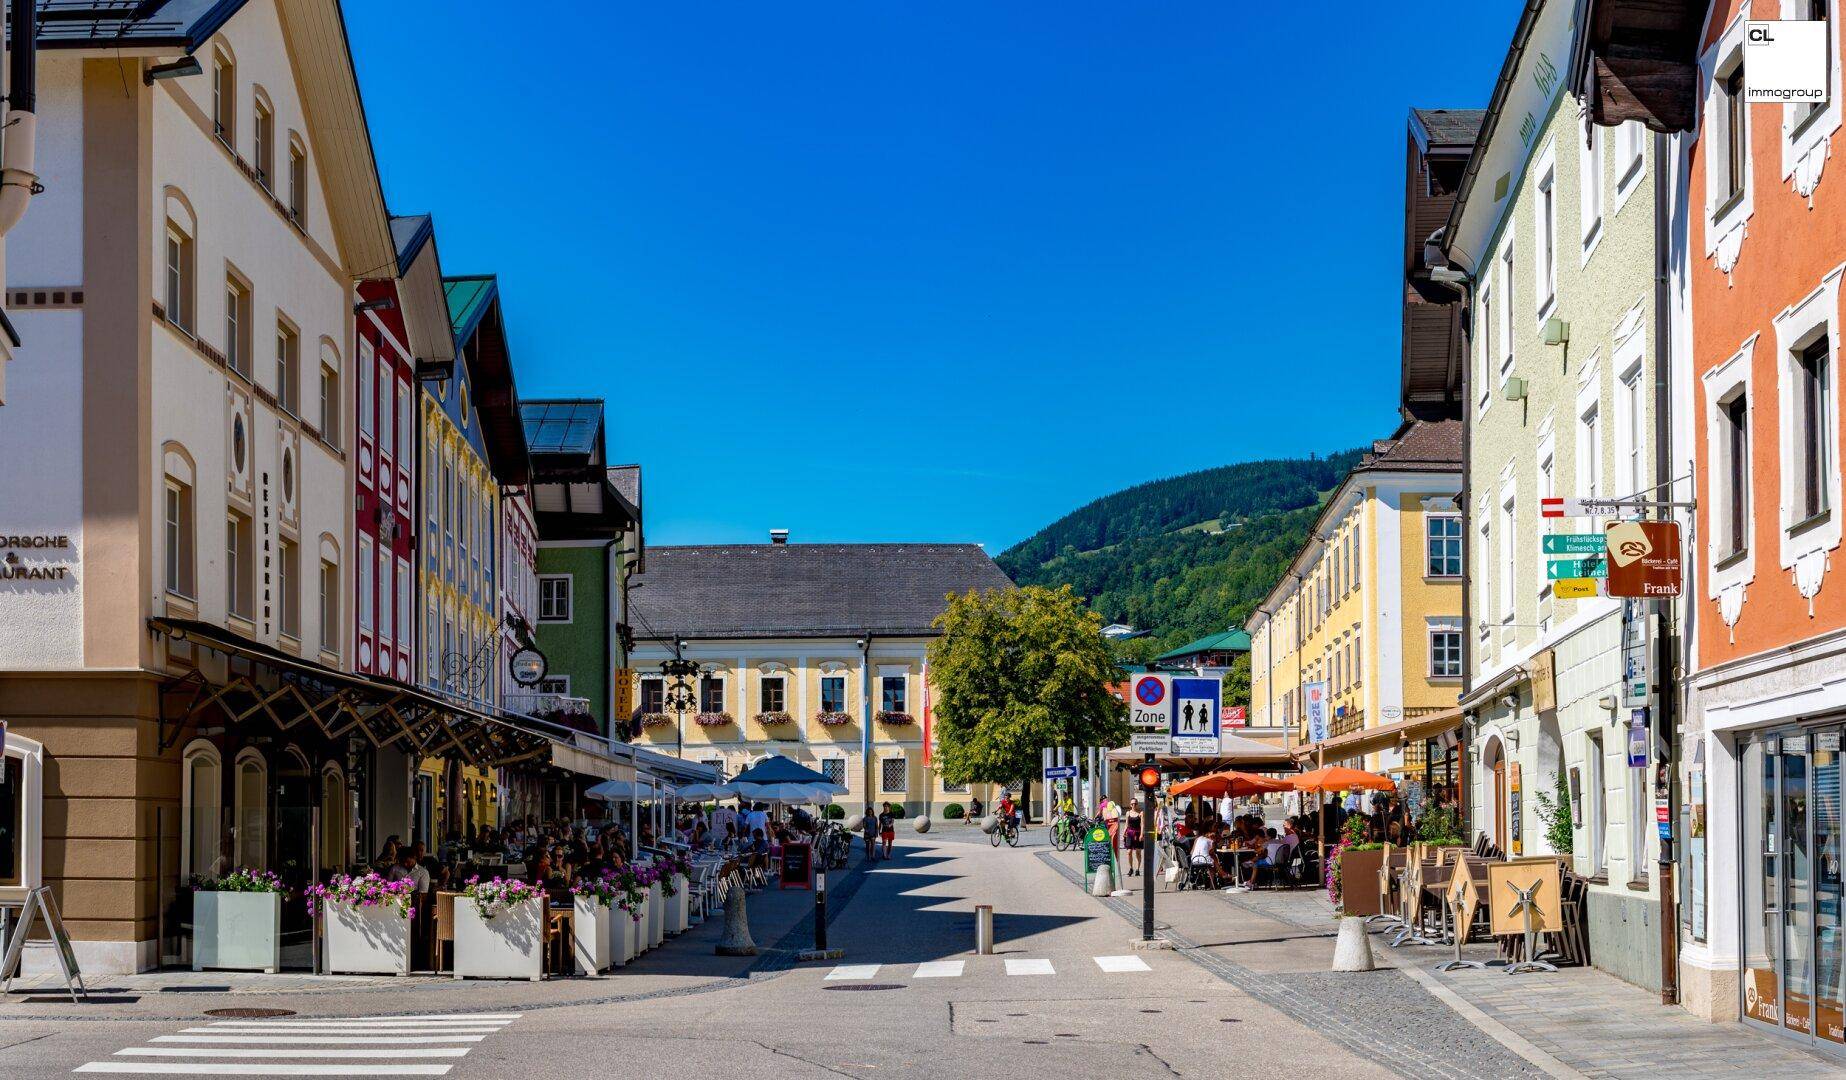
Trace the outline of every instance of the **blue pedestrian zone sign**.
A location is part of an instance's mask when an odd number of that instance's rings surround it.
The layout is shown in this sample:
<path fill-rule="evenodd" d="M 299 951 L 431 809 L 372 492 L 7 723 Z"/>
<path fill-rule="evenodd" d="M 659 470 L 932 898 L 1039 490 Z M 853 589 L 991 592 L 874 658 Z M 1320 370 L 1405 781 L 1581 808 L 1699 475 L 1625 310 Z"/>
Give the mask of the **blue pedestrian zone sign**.
<path fill-rule="evenodd" d="M 1219 747 L 1222 685 L 1218 679 L 1174 677 L 1173 682 L 1173 708 L 1170 726 L 1173 753 L 1217 754 Z"/>

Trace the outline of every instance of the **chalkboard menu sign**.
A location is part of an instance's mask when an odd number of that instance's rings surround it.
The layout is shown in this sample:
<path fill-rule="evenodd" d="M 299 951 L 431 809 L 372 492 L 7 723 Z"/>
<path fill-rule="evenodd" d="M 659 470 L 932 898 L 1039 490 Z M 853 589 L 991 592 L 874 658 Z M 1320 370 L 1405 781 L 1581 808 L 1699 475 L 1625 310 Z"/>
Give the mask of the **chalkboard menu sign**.
<path fill-rule="evenodd" d="M 783 847 L 779 881 L 780 888 L 812 888 L 812 847 L 806 843 L 786 843 Z"/>
<path fill-rule="evenodd" d="M 1086 875 L 1094 872 L 1104 866 L 1113 866 L 1113 846 L 1107 829 L 1100 825 L 1092 828 L 1085 835 L 1085 869 Z"/>

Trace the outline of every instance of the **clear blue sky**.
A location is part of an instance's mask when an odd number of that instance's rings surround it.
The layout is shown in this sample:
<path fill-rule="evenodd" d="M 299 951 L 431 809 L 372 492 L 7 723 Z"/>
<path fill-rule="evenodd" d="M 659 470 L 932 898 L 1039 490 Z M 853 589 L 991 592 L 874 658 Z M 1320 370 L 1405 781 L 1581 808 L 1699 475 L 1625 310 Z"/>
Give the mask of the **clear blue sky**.
<path fill-rule="evenodd" d="M 1518 15 L 1519 0 L 1467 0 L 1429 11 L 1361 0 L 1315 6 L 1126 0 L 859 0 L 488 3 L 478 0 L 347 0 L 346 9 L 387 196 L 396 212 L 433 211 L 446 271 L 500 275 L 521 395 L 607 398 L 612 459 L 642 462 L 650 543 L 754 541 L 783 526 L 798 540 L 979 540 L 994 553 L 1084 502 L 1136 482 L 1239 460 L 1338 449 L 1388 434 L 1396 415 L 1404 145 L 1409 107 L 1483 107 Z"/>

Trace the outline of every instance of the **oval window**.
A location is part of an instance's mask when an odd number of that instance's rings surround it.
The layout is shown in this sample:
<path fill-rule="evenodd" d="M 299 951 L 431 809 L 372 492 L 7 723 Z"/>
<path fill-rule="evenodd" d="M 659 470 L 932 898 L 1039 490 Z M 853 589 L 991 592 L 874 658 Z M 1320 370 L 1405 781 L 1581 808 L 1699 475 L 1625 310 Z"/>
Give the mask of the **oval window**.
<path fill-rule="evenodd" d="M 282 490 L 285 502 L 292 503 L 294 498 L 294 474 L 292 450 L 285 450 L 283 457 L 281 470 Z"/>
<path fill-rule="evenodd" d="M 236 472 L 241 473 L 245 471 L 246 457 L 246 438 L 243 417 L 239 415 L 234 418 L 232 437 L 233 466 Z"/>
<path fill-rule="evenodd" d="M 459 410 L 461 427 L 465 430 L 469 424 L 469 398 L 467 384 L 461 383 L 459 389 Z"/>

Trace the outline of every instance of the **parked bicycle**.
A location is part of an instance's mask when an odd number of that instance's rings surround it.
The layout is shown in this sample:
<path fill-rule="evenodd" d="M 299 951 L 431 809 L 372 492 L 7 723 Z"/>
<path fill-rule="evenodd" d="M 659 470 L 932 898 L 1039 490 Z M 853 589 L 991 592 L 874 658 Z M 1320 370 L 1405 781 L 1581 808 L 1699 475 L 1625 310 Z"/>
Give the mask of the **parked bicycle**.
<path fill-rule="evenodd" d="M 1081 845 L 1083 837 L 1090 824 L 1088 820 L 1073 812 L 1062 812 L 1054 820 L 1051 827 L 1051 840 L 1058 851 L 1072 850 Z"/>
<path fill-rule="evenodd" d="M 852 843 L 852 837 L 839 822 L 828 821 L 821 826 L 815 840 L 815 850 L 821 866 L 830 870 L 842 869 L 848 864 Z"/>

